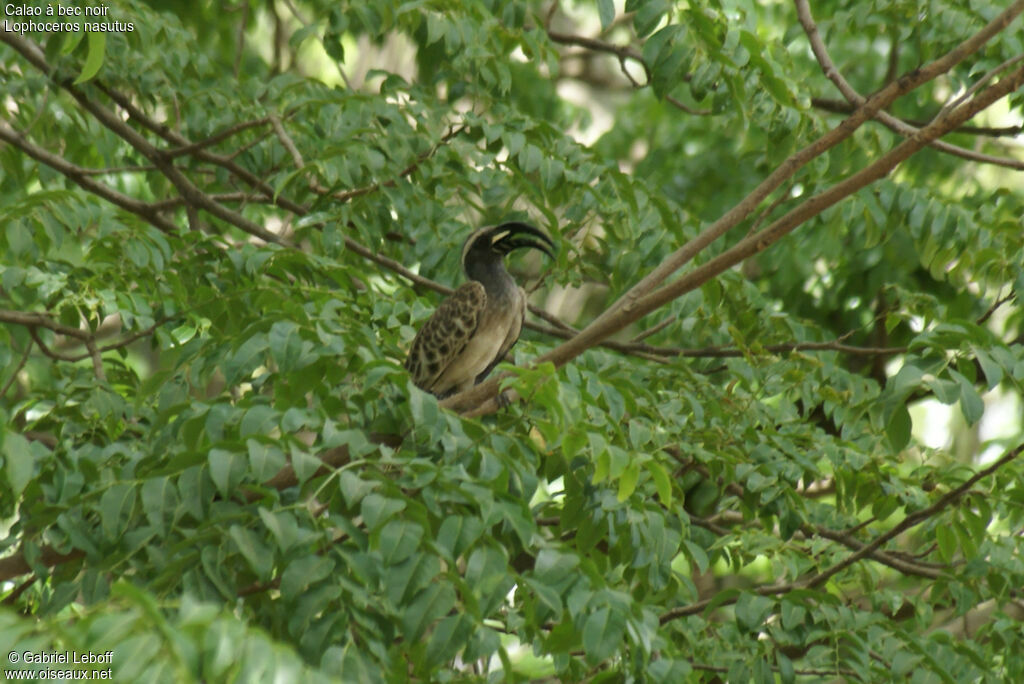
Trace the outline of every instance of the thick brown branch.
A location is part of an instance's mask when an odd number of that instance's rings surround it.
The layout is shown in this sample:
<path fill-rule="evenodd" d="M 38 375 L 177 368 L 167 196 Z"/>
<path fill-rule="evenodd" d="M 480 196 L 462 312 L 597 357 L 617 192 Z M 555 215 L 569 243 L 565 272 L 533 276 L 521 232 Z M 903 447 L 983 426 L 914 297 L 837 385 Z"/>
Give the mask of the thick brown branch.
<path fill-rule="evenodd" d="M 910 561 L 876 549 L 868 554 L 869 558 L 894 569 L 904 574 L 936 579 L 942 576 L 943 572 L 942 566 L 937 567 L 933 564 L 926 564 Z M 820 525 L 807 526 L 806 534 L 819 536 L 837 542 L 854 551 L 861 551 L 867 544 L 858 540 L 847 534 L 826 528 Z"/>
<path fill-rule="evenodd" d="M 1019 68 L 995 85 L 985 90 L 968 103 L 936 120 L 860 171 L 806 201 L 763 230 L 743 240 L 732 248 L 669 284 L 638 300 L 630 317 L 638 317 L 691 290 L 774 243 L 804 222 L 864 187 L 888 175 L 894 168 L 930 142 L 1024 84 L 1024 68 Z"/>
<path fill-rule="evenodd" d="M 19 149 L 31 158 L 54 169 L 88 192 L 96 195 L 121 208 L 142 218 L 165 233 L 174 233 L 178 226 L 159 214 L 159 208 L 118 192 L 91 178 L 93 171 L 75 165 L 33 144 L 5 124 L 0 123 L 0 139 Z"/>
<path fill-rule="evenodd" d="M 303 216 L 307 211 L 304 207 L 279 194 L 257 175 L 234 162 L 230 157 L 216 154 L 200 147 L 201 143 L 193 143 L 164 125 L 153 120 L 138 108 L 126 95 L 101 84 L 97 83 L 98 88 L 120 107 L 126 111 L 132 119 L 159 136 L 177 148 L 163 154 L 174 156 L 178 156 L 179 151 L 184 148 L 197 159 L 222 167 L 230 173 L 271 200 L 276 206 Z"/>
<path fill-rule="evenodd" d="M 4 33 L 0 37 L 41 71 L 51 77 L 100 123 L 124 140 L 141 154 L 151 161 L 192 206 L 203 210 L 233 226 L 268 243 L 287 244 L 282 238 L 216 202 L 203 192 L 159 149 L 112 111 L 87 97 L 70 79 L 60 79 L 53 71 L 39 52 L 38 46 L 18 34 Z"/>
<path fill-rule="evenodd" d="M 833 82 L 847 100 L 853 105 L 860 106 L 866 100 L 844 78 L 830 57 L 817 29 L 806 0 L 794 0 L 800 22 L 808 36 L 813 52 L 826 76 Z M 980 153 L 936 140 L 932 140 L 929 145 L 940 151 L 973 161 L 983 162 L 1020 170 L 1024 170 L 1024 162 Z M 878 111 L 875 115 L 876 119 L 895 132 L 904 136 L 915 135 L 920 129 L 910 125 L 883 111 Z M 992 76 L 992 71 L 981 79 L 964 94 L 964 98 L 968 97 Z M 959 100 L 943 110 L 950 110 L 965 100 Z M 1013 59 L 999 66 L 1003 68 L 1015 63 Z"/>
<path fill-rule="evenodd" d="M 0 321 L 25 326 L 30 328 L 43 327 L 59 334 L 82 340 L 89 339 L 89 334 L 79 329 L 61 324 L 51 319 L 48 315 L 40 313 L 31 313 L 9 310 L 0 310 Z"/>

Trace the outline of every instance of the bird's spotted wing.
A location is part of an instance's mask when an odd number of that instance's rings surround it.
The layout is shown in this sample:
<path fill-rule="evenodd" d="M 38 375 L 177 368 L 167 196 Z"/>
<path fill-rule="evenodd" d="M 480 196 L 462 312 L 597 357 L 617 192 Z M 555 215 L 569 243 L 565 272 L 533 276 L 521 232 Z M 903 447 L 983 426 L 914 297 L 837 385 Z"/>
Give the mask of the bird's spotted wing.
<path fill-rule="evenodd" d="M 414 339 L 405 363 L 415 385 L 426 391 L 437 394 L 442 388 L 435 387 L 436 382 L 447 367 L 463 350 L 476 330 L 486 303 L 486 295 L 483 285 L 472 280 L 462 285 L 450 296 L 444 300 L 421 328 Z"/>

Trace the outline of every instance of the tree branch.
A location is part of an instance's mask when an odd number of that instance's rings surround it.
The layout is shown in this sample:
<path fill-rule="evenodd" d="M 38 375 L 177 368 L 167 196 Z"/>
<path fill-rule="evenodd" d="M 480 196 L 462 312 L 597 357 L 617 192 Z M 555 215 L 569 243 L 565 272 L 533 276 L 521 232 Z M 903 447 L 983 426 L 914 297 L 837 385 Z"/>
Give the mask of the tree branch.
<path fill-rule="evenodd" d="M 1018 126 L 995 127 L 963 125 L 949 132 L 951 133 L 992 137 L 1015 137 L 1024 131 L 1024 125 Z M 847 115 L 856 110 L 856 106 L 846 101 L 827 98 L 811 97 L 811 105 L 818 109 L 837 114 Z M 900 121 L 912 126 L 920 128 L 927 125 L 929 121 L 920 119 L 900 118 Z"/>
<path fill-rule="evenodd" d="M 43 327 L 59 334 L 75 338 L 84 341 L 89 338 L 89 334 L 79 329 L 61 324 L 54 321 L 45 314 L 37 313 L 28 313 L 17 311 L 0 309 L 0 321 L 25 326 L 30 328 Z"/>
<path fill-rule="evenodd" d="M 878 550 L 883 544 L 940 512 L 959 498 L 978 482 L 992 474 L 1018 457 L 1024 450 L 1023 444 L 1006 453 L 990 466 L 979 471 L 961 485 L 947 493 L 930 506 L 910 514 L 891 529 L 875 538 L 872 542 L 865 544 L 849 556 L 809 578 L 781 585 L 768 585 L 759 587 L 755 590 L 758 594 L 768 596 L 785 594 L 795 590 L 815 588 L 846 568 Z M 704 611 L 715 599 L 711 598 L 689 605 L 670 609 L 659 618 L 662 625 L 676 618 L 697 614 Z M 722 606 L 735 604 L 737 598 L 731 598 L 716 604 Z"/>
<path fill-rule="evenodd" d="M 142 218 L 163 232 L 170 234 L 176 232 L 178 228 L 175 224 L 159 214 L 159 208 L 118 192 L 90 177 L 95 171 L 77 166 L 33 144 L 5 124 L 0 122 L 0 139 L 19 149 L 31 158 L 54 169 L 88 192 L 92 193 L 125 210 Z"/>
<path fill-rule="evenodd" d="M 845 138 L 892 100 L 951 68 L 1001 30 L 1024 9 L 1024 0 L 1018 0 L 983 29 L 937 60 L 900 78 L 865 101 L 850 118 L 786 160 L 742 201 L 702 233 L 671 255 L 575 337 L 536 360 L 537 364 L 550 361 L 559 367 L 589 348 L 664 304 L 694 289 L 750 256 L 764 250 L 803 223 L 856 191 L 881 178 L 921 148 L 1019 87 L 1024 80 L 1024 69 L 1018 69 L 965 104 L 939 117 L 867 167 L 806 201 L 761 231 L 742 240 L 738 244 L 658 290 L 657 286 L 704 248 L 748 216 L 763 199 L 812 158 L 821 154 Z M 477 416 L 497 410 L 500 403 L 494 398 L 503 376 L 498 376 L 443 401 L 442 406 Z"/>
<path fill-rule="evenodd" d="M 270 122 L 270 117 L 263 117 L 263 118 L 240 122 L 233 125 L 203 140 L 191 143 L 174 148 L 165 151 L 165 155 L 170 158 L 191 154 L 195 152 L 219 143 L 234 135 L 247 129 L 264 125 Z"/>
<path fill-rule="evenodd" d="M 821 38 L 808 6 L 807 0 L 794 0 L 799 20 L 809 40 L 814 54 L 826 76 L 831 80 L 850 103 L 857 106 L 863 105 L 864 99 L 845 79 L 834 64 Z M 934 139 L 929 145 L 940 151 L 969 160 L 997 165 L 1024 171 L 1024 161 L 997 157 L 972 151 Z M 876 119 L 895 132 L 906 137 L 914 135 L 920 130 L 881 110 L 875 113 Z M 970 88 L 962 97 L 941 110 L 936 118 L 953 109 L 964 101 L 996 73 L 1020 60 L 1016 58 L 1006 62 L 987 74 Z"/>
<path fill-rule="evenodd" d="M 13 370 L 10 377 L 0 390 L 0 398 L 3 398 L 12 385 L 16 382 L 18 375 L 24 367 L 29 359 L 32 347 L 31 341 L 26 347 L 18 363 Z"/>

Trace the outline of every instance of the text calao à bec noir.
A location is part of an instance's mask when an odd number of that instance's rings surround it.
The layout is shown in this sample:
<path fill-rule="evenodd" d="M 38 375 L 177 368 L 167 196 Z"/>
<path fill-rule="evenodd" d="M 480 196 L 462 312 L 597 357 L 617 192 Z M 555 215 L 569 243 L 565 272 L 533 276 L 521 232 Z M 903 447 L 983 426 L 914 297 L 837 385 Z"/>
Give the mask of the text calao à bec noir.
<path fill-rule="evenodd" d="M 24 5 L 6 2 L 3 6 L 4 16 L 3 23 L 5 31 L 19 32 L 72 33 L 81 31 L 92 32 L 134 32 L 134 23 L 124 22 L 109 17 L 109 7 L 105 5 L 91 5 L 83 7 L 53 3 L 42 6 Z M 11 17 L 28 21 L 9 21 Z M 77 21 L 80 17 L 83 21 Z"/>

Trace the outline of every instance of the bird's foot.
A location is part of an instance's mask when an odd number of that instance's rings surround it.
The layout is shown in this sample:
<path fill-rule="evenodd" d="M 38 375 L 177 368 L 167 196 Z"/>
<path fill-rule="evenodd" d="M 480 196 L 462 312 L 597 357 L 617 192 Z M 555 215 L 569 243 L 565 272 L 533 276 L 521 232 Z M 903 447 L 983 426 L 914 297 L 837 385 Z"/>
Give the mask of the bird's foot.
<path fill-rule="evenodd" d="M 503 409 L 509 407 L 512 403 L 510 398 L 505 391 L 499 391 L 495 398 L 499 408 Z"/>

